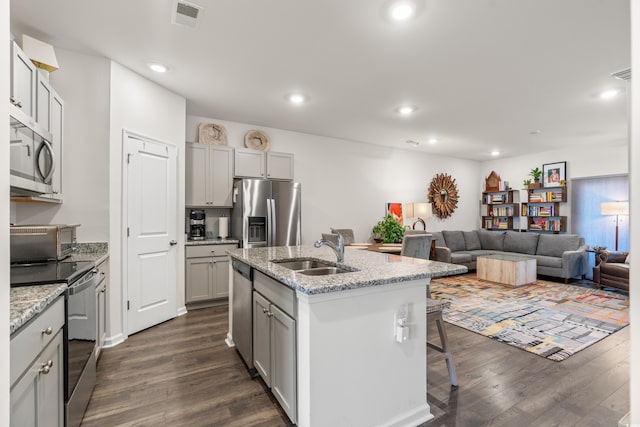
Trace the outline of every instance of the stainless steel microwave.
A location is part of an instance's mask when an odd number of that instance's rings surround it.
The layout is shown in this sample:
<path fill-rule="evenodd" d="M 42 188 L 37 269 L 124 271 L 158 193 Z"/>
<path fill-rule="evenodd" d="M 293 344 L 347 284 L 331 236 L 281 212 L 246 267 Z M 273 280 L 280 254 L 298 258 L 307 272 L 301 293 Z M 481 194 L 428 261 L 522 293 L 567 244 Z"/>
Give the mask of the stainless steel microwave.
<path fill-rule="evenodd" d="M 61 260 L 71 255 L 76 249 L 77 244 L 76 229 L 79 225 L 12 225 L 10 228 L 10 257 L 12 263 L 24 263 Z"/>
<path fill-rule="evenodd" d="M 13 105 L 9 105 L 10 121 L 10 191 L 12 195 L 34 195 L 52 193 L 52 180 L 55 164 L 55 154 L 51 143 L 52 135 L 38 124 L 29 116 Z"/>

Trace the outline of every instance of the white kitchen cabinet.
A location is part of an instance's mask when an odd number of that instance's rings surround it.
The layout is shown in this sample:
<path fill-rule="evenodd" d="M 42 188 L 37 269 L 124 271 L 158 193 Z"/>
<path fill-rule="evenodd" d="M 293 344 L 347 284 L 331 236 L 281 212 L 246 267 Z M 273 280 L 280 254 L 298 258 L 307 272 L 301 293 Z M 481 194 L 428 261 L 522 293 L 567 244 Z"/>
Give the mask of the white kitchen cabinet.
<path fill-rule="evenodd" d="M 256 271 L 254 278 L 253 307 L 253 339 L 254 365 L 260 375 L 292 422 L 296 423 L 297 413 L 297 352 L 295 309 L 295 295 L 292 290 Z"/>
<path fill-rule="evenodd" d="M 50 132 L 51 132 L 51 106 L 53 94 L 51 86 L 48 80 L 41 72 L 36 72 L 36 101 L 35 116 L 36 122 L 43 128 Z"/>
<path fill-rule="evenodd" d="M 290 153 L 267 152 L 266 159 L 267 178 L 277 180 L 294 180 L 294 156 Z"/>
<path fill-rule="evenodd" d="M 10 102 L 21 110 L 30 117 L 36 117 L 36 94 L 37 68 L 17 44 L 15 41 L 10 41 L 11 45 L 11 69 Z"/>
<path fill-rule="evenodd" d="M 186 176 L 185 205 L 191 207 L 232 207 L 233 172 L 233 147 L 186 142 Z"/>
<path fill-rule="evenodd" d="M 226 250 L 236 249 L 237 245 L 195 245 L 186 247 L 186 265 L 185 302 L 188 304 L 204 302 L 228 297 L 229 267 L 229 262 Z"/>
<path fill-rule="evenodd" d="M 263 151 L 248 149 L 236 149 L 235 154 L 234 176 L 240 178 L 265 178 L 265 152 Z"/>
<path fill-rule="evenodd" d="M 109 280 L 108 273 L 109 264 L 107 259 L 97 266 L 100 277 L 97 285 L 96 286 L 96 332 L 97 330 L 96 339 L 96 346 L 95 348 L 96 360 L 98 360 L 106 338 L 106 326 L 107 322 L 106 311 L 107 310 L 106 303 L 107 292 Z"/>
<path fill-rule="evenodd" d="M 11 337 L 10 348 L 11 357 L 10 420 L 10 426 L 55 426 L 62 427 L 64 423 L 64 379 L 63 348 L 64 298 L 60 297 L 56 301 L 37 317 Z"/>
<path fill-rule="evenodd" d="M 236 149 L 235 156 L 235 177 L 240 178 L 264 178 L 278 180 L 293 180 L 294 174 L 293 169 L 294 156 L 290 153 L 267 152 L 249 149 Z"/>

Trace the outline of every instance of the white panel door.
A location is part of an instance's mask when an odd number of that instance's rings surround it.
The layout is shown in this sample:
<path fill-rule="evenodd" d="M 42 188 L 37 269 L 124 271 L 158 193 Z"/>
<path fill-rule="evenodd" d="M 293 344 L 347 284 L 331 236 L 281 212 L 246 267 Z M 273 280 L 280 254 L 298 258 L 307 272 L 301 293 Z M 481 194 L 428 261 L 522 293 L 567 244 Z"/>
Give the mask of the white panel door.
<path fill-rule="evenodd" d="M 125 134 L 126 201 L 127 252 L 126 256 L 127 298 L 127 333 L 131 334 L 175 317 L 176 312 L 177 260 L 176 240 L 177 236 L 177 148 L 172 146 Z"/>

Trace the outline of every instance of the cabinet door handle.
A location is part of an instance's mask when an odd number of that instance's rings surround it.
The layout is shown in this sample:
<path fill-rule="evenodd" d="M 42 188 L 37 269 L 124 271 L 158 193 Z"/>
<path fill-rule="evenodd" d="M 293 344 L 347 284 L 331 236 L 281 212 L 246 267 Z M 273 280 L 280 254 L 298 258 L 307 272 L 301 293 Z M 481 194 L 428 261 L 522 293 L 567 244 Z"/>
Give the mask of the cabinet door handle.
<path fill-rule="evenodd" d="M 273 317 L 273 313 L 269 312 L 265 313 L 267 314 L 267 317 Z"/>
<path fill-rule="evenodd" d="M 15 103 L 14 105 L 19 108 L 22 108 L 22 106 L 21 102 L 15 102 Z"/>
<path fill-rule="evenodd" d="M 52 327 L 51 326 L 47 327 L 48 328 L 42 330 L 41 332 L 42 334 L 51 335 L 53 331 Z"/>
<path fill-rule="evenodd" d="M 168 243 L 170 243 L 170 246 L 173 246 L 177 245 L 177 241 L 176 240 L 172 240 Z"/>
<path fill-rule="evenodd" d="M 41 364 L 41 367 L 38 372 L 40 373 L 47 374 L 49 373 L 53 365 L 53 361 L 52 360 L 48 360 L 47 362 Z"/>

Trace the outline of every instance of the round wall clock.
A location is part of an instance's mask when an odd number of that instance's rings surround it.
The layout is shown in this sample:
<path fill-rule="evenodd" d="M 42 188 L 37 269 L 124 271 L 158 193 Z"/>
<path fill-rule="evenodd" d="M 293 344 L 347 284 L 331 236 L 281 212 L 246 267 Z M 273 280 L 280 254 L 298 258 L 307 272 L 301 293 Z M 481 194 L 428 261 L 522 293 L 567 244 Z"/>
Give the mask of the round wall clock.
<path fill-rule="evenodd" d="M 448 174 L 440 173 L 442 174 L 435 175 L 430 184 L 428 198 L 432 204 L 432 209 L 435 215 L 441 219 L 444 219 L 452 215 L 457 206 L 458 198 L 458 192 L 455 180 Z"/>

